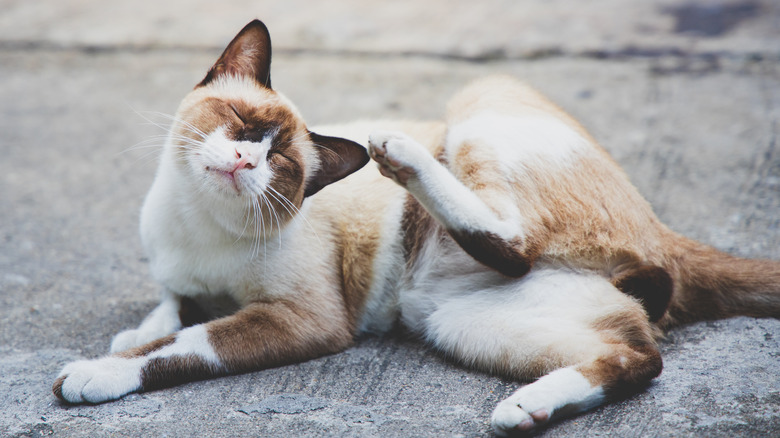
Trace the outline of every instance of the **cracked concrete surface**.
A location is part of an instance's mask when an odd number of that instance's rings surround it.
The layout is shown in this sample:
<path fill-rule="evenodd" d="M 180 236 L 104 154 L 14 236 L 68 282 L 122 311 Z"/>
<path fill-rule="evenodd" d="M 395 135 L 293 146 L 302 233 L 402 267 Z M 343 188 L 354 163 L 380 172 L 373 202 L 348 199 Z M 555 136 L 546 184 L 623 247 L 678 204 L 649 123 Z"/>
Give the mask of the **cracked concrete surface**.
<path fill-rule="evenodd" d="M 491 73 L 510 73 L 531 82 L 580 119 L 623 166 L 663 220 L 677 231 L 742 256 L 780 259 L 780 158 L 776 149 L 780 113 L 780 10 L 774 1 L 595 1 L 583 3 L 486 0 L 480 4 L 400 1 L 391 3 L 279 1 L 231 3 L 43 0 L 38 2 L 0 1 L 0 188 L 0 406 L 0 436 L 240 436 L 489 436 L 488 416 L 494 405 L 519 384 L 462 369 L 400 334 L 360 339 L 352 350 L 308 362 L 131 396 L 100 406 L 64 406 L 52 397 L 49 385 L 65 362 L 106 353 L 112 334 L 137 324 L 154 305 L 158 288 L 150 279 L 137 236 L 138 209 L 154 173 L 155 149 L 133 149 L 136 144 L 163 133 L 144 119 L 162 120 L 152 112 L 173 113 L 181 97 L 200 79 L 232 35 L 253 17 L 267 21 L 275 43 L 274 85 L 297 103 L 310 124 L 376 117 L 440 117 L 449 95 L 470 80 Z M 772 319 L 735 318 L 674 329 L 662 346 L 666 369 L 645 392 L 544 430 L 543 436 L 775 436 L 780 432 L 780 321 Z"/>

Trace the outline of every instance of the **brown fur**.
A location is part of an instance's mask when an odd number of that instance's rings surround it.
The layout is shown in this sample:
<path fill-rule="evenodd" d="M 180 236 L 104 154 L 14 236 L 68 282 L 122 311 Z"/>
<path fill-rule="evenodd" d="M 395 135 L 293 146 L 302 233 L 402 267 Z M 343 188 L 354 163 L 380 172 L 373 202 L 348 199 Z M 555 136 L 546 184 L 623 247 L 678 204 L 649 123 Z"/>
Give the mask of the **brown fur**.
<path fill-rule="evenodd" d="M 610 354 L 602 355 L 590 363 L 580 364 L 576 368 L 593 386 L 602 386 L 609 398 L 632 393 L 646 384 L 652 379 L 660 375 L 663 366 L 661 356 L 656 347 L 652 345 L 629 347 L 623 344 L 615 344 Z"/>
<path fill-rule="evenodd" d="M 250 75 L 260 84 L 270 89 L 271 85 L 270 69 L 271 57 L 271 45 L 269 32 L 265 25 L 257 19 L 248 24 L 238 33 L 224 51 L 218 60 L 209 70 L 206 76 L 196 87 L 202 87 L 207 85 L 217 78 L 224 75 L 235 76 Z M 258 63 L 258 59 L 264 61 Z"/>
<path fill-rule="evenodd" d="M 278 300 L 271 302 L 259 302 L 248 305 L 233 315 L 207 323 L 210 342 L 229 372 L 242 372 L 296 362 L 343 350 L 353 341 L 346 313 L 338 303 L 326 303 L 318 293 L 308 293 L 306 299 L 293 301 L 289 300 Z"/>
<path fill-rule="evenodd" d="M 673 282 L 671 277 L 665 269 L 657 266 L 640 265 L 625 269 L 617 277 L 613 276 L 612 281 L 616 288 L 640 301 L 645 309 L 651 322 L 657 322 L 665 313 L 669 305 L 673 290 Z"/>
<path fill-rule="evenodd" d="M 595 386 L 603 386 L 608 397 L 615 397 L 632 393 L 660 374 L 663 366 L 661 357 L 655 340 L 660 334 L 656 328 L 648 322 L 646 314 L 638 307 L 626 307 L 620 312 L 612 314 L 595 322 L 592 327 L 599 332 L 608 347 L 608 351 L 599 355 L 596 359 L 579 363 L 576 368 Z"/>
<path fill-rule="evenodd" d="M 769 260 L 757 260 L 738 258 L 686 238 L 674 235 L 669 239 L 675 239 L 667 266 L 674 279 L 675 286 L 669 310 L 659 322 L 659 326 L 665 328 L 694 321 L 733 317 L 739 315 L 780 318 L 780 263 Z"/>
<path fill-rule="evenodd" d="M 404 231 L 403 238 L 403 243 L 405 258 L 410 266 L 414 264 L 417 260 L 425 242 L 434 232 L 436 228 L 436 222 L 411 194 L 408 194 L 406 199 L 401 227 Z"/>
<path fill-rule="evenodd" d="M 63 384 L 65 380 L 68 376 L 67 375 L 63 375 L 63 376 L 58 377 L 53 384 L 52 389 L 53 394 L 60 400 L 66 400 L 63 396 L 62 389 Z"/>
<path fill-rule="evenodd" d="M 521 277 L 530 271 L 534 261 L 539 255 L 538 247 L 532 242 L 524 242 L 519 239 L 508 241 L 490 232 L 471 232 L 456 230 L 448 230 L 449 233 L 468 254 L 481 263 L 509 277 Z"/>
<path fill-rule="evenodd" d="M 202 359 L 193 355 L 186 355 L 182 356 L 175 356 L 163 358 L 153 358 L 142 368 L 141 375 L 141 386 L 143 391 L 166 388 L 178 385 L 187 382 L 205 379 L 219 373 L 219 370 Z"/>
<path fill-rule="evenodd" d="M 196 301 L 188 297 L 182 297 L 179 299 L 180 303 L 180 308 L 178 314 L 183 328 L 206 322 L 209 318 L 208 314 L 198 305 Z"/>
<path fill-rule="evenodd" d="M 342 262 L 342 284 L 341 291 L 347 314 L 350 333 L 354 332 L 363 309 L 367 291 L 370 287 L 373 274 L 373 268 L 371 264 L 366 262 L 373 260 L 376 255 L 380 238 L 379 230 L 363 226 L 360 219 L 341 224 L 340 235 L 339 258 Z"/>

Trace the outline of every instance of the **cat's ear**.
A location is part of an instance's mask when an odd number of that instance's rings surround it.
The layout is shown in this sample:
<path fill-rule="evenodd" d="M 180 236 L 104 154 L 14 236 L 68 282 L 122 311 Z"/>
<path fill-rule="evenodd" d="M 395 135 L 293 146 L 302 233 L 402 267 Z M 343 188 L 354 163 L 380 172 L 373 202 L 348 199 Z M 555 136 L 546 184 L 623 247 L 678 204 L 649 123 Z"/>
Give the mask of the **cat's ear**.
<path fill-rule="evenodd" d="M 370 160 L 366 148 L 355 142 L 341 138 L 324 136 L 310 132 L 310 137 L 319 156 L 320 165 L 316 172 L 308 178 L 304 193 L 305 197 L 311 196 L 324 187 L 343 178 L 360 169 Z"/>
<path fill-rule="evenodd" d="M 261 85 L 269 89 L 271 88 L 270 72 L 271 56 L 271 43 L 268 28 L 259 20 L 254 20 L 245 26 L 229 44 L 215 64 L 211 67 L 206 76 L 196 87 L 204 86 L 221 76 L 244 76 L 253 78 Z"/>

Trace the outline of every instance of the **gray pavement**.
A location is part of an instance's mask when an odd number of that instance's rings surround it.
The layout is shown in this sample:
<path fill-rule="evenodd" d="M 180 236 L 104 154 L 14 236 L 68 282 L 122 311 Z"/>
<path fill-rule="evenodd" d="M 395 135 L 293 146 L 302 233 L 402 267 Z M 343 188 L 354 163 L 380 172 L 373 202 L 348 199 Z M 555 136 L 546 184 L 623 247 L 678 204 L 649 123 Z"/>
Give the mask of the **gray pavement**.
<path fill-rule="evenodd" d="M 116 331 L 136 325 L 155 304 L 158 288 L 150 279 L 137 234 L 139 206 L 154 174 L 156 150 L 132 147 L 163 132 L 144 119 L 162 120 L 152 112 L 173 113 L 181 97 L 203 76 L 224 45 L 245 23 L 258 16 L 268 24 L 275 42 L 274 85 L 293 99 L 311 124 L 380 117 L 438 118 L 449 95 L 470 80 L 492 72 L 510 73 L 533 83 L 581 120 L 624 167 L 664 221 L 679 232 L 739 255 L 780 259 L 780 4 L 773 0 L 689 1 L 644 1 L 594 0 L 589 2 L 488 0 L 478 2 L 414 1 L 234 1 L 227 5 L 212 1 L 40 0 L 33 2 L 0 0 L 0 331 L 0 436 L 489 436 L 488 416 L 494 405 L 518 384 L 456 367 L 403 334 L 364 338 L 346 352 L 304 363 L 131 396 L 100 406 L 63 406 L 50 393 L 51 382 L 66 361 L 103 355 Z M 737 318 L 674 329 L 662 345 L 666 369 L 647 391 L 544 430 L 542 436 L 780 436 L 780 320 Z"/>

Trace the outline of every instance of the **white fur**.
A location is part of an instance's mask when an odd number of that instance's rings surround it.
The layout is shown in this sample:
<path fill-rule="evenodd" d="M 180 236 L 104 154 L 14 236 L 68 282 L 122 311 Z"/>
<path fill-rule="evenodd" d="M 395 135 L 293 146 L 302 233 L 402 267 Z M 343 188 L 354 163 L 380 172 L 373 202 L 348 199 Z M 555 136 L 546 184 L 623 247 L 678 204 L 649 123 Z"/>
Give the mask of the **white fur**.
<path fill-rule="evenodd" d="M 565 407 L 568 415 L 585 411 L 601 404 L 604 400 L 604 390 L 599 386 L 592 386 L 582 374 L 570 367 L 556 370 L 534 382 L 521 388 L 498 405 L 492 414 L 491 423 L 495 433 L 500 436 L 505 436 L 524 423 L 531 427 L 527 422 L 533 420 L 530 414 L 543 413 L 549 419 L 555 418 L 555 412 Z"/>
<path fill-rule="evenodd" d="M 464 359 L 495 356 L 499 354 L 514 354 L 517 367 L 523 367 L 524 358 L 534 359 L 551 345 L 573 354 L 580 351 L 584 358 L 598 353 L 602 345 L 601 337 L 589 325 L 602 316 L 622 307 L 636 305 L 607 281 L 598 275 L 541 263 L 521 279 L 507 279 L 476 263 L 463 265 L 457 252 L 444 250 L 435 255 L 437 263 L 426 271 L 417 271 L 407 289 L 402 292 L 404 322 L 410 322 L 413 327 L 421 327 L 426 338 L 441 348 L 455 352 Z M 455 264 L 464 267 L 461 275 L 447 275 Z M 409 314 L 417 314 L 416 321 L 409 319 Z"/>
<path fill-rule="evenodd" d="M 505 171 L 510 174 L 527 167 L 542 168 L 551 166 L 562 167 L 574 164 L 579 156 L 590 148 L 589 142 L 565 123 L 554 117 L 532 116 L 521 117 L 501 114 L 494 111 L 483 111 L 449 128 L 447 138 L 449 156 L 454 156 L 457 151 L 457 146 L 469 142 L 477 142 L 482 146 L 488 146 L 497 151 L 498 162 L 505 167 Z"/>
<path fill-rule="evenodd" d="M 175 342 L 158 350 L 153 352 L 146 356 L 148 359 L 159 358 L 166 358 L 176 356 L 186 356 L 190 355 L 197 356 L 216 368 L 222 368 L 222 364 L 218 356 L 209 341 L 208 333 L 205 325 L 197 325 L 181 330 L 176 336 Z"/>
<path fill-rule="evenodd" d="M 245 232 L 245 221 L 233 219 L 232 224 L 222 217 L 233 215 L 244 219 L 248 203 L 237 197 L 202 196 L 202 191 L 193 189 L 197 181 L 180 171 L 173 162 L 173 158 L 166 154 L 143 206 L 141 216 L 141 232 L 142 242 L 150 259 L 150 267 L 153 277 L 169 290 L 184 295 L 195 295 L 206 292 L 221 292 L 234 285 L 235 274 L 246 268 L 252 253 L 252 240 L 250 236 L 239 237 Z M 192 235 L 197 235 L 199 239 L 193 239 Z"/>
<path fill-rule="evenodd" d="M 385 155 L 387 159 L 400 163 L 399 169 L 406 168 L 413 170 L 413 176 L 409 179 L 406 187 L 425 208 L 429 213 L 448 228 L 454 230 L 489 231 L 503 238 L 510 239 L 522 234 L 515 221 L 499 219 L 477 195 L 466 187 L 446 168 L 440 163 L 421 145 L 403 133 L 391 131 L 379 131 L 371 134 L 369 140 L 370 150 L 383 149 L 379 153 Z"/>
<path fill-rule="evenodd" d="M 436 264 L 423 263 L 401 295 L 404 322 L 424 336 L 432 345 L 470 366 L 495 371 L 497 362 L 517 374 L 532 375 L 540 370 L 558 368 L 563 357 L 571 364 L 591 360 L 610 350 L 592 325 L 603 316 L 636 304 L 598 275 L 554 265 L 541 263 L 522 279 L 514 280 L 479 272 L 479 265 L 464 264 L 462 276 L 452 275 L 452 265 L 464 262 L 456 252 L 439 243 L 426 254 L 435 258 Z M 492 422 L 497 433 L 504 433 L 529 420 L 524 426 L 534 427 L 530 415 L 543 408 L 551 418 L 565 406 L 568 415 L 588 409 L 603 402 L 603 389 L 593 387 L 574 369 L 564 369 L 553 372 L 534 383 L 526 386 L 498 406 Z"/>
<path fill-rule="evenodd" d="M 171 293 L 165 293 L 159 305 L 145 318 L 137 329 L 126 330 L 119 333 L 113 338 L 110 348 L 110 353 L 115 353 L 139 346 L 173 333 L 181 328 L 181 322 L 178 314 L 180 307 L 179 302 Z"/>
<path fill-rule="evenodd" d="M 125 394 L 136 391 L 141 388 L 141 369 L 146 362 L 146 358 L 136 358 L 130 359 L 115 357 L 105 357 L 101 359 L 77 361 L 66 365 L 59 376 L 67 376 L 62 385 L 62 395 L 68 402 L 75 403 L 89 402 L 94 403 L 117 399 Z"/>
<path fill-rule="evenodd" d="M 241 141 L 233 141 L 226 137 L 224 127 L 219 127 L 206 137 L 197 154 L 187 154 L 187 159 L 195 182 L 202 182 L 203 186 L 216 192 L 216 196 L 237 196 L 244 192 L 253 193 L 265 191 L 273 175 L 266 158 L 275 135 L 273 131 L 266 134 L 261 142 Z M 255 167 L 251 169 L 239 169 L 235 171 L 235 189 L 232 182 L 219 176 L 213 171 L 217 170 L 232 171 L 236 165 L 236 153 L 240 153 L 244 159 L 251 157 L 251 162 Z"/>

